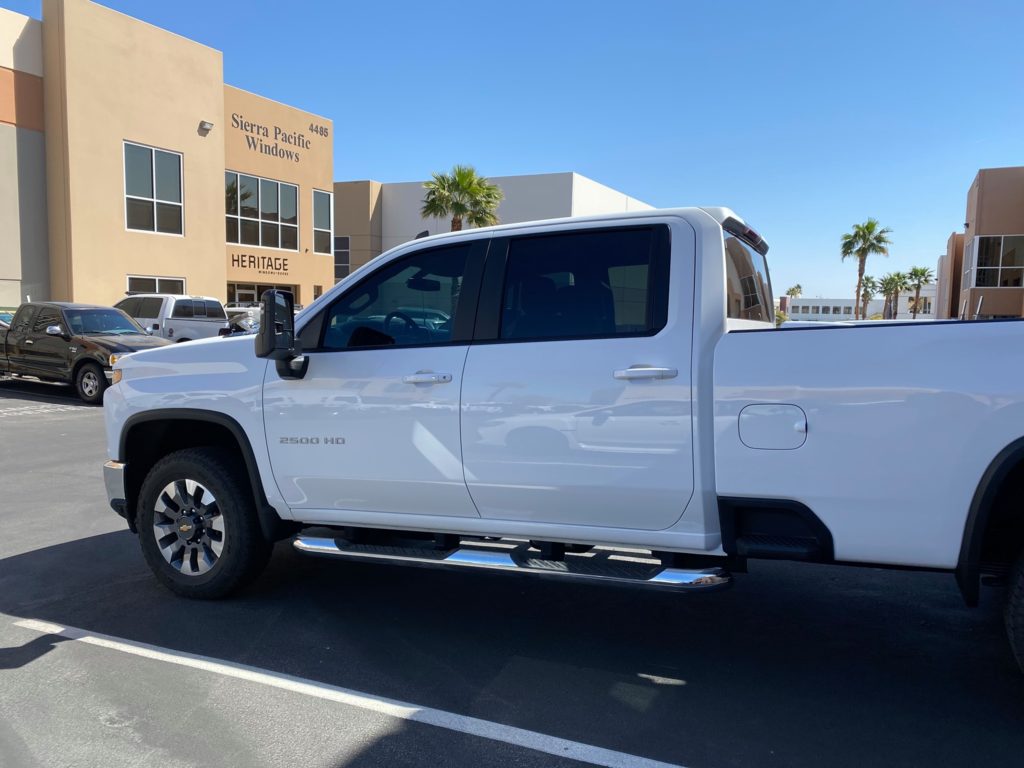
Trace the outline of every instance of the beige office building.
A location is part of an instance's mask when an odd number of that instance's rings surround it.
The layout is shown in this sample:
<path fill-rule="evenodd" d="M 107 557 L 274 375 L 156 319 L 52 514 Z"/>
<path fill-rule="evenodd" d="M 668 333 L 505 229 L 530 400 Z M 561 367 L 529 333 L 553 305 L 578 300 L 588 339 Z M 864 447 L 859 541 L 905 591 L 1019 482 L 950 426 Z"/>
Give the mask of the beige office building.
<path fill-rule="evenodd" d="M 13 306 L 28 298 L 114 303 L 127 293 L 155 291 L 215 296 L 227 301 L 253 301 L 268 286 L 292 288 L 301 305 L 333 284 L 333 126 L 330 120 L 224 84 L 222 53 L 86 0 L 43 0 L 42 22 L 0 9 L 0 231 L 15 234 L 0 244 L 0 306 Z"/>
<path fill-rule="evenodd" d="M 947 242 L 946 254 L 940 257 L 937 271 L 938 293 L 938 318 L 986 319 L 1024 316 L 1024 167 L 981 169 L 968 190 L 964 233 L 953 233 Z"/>

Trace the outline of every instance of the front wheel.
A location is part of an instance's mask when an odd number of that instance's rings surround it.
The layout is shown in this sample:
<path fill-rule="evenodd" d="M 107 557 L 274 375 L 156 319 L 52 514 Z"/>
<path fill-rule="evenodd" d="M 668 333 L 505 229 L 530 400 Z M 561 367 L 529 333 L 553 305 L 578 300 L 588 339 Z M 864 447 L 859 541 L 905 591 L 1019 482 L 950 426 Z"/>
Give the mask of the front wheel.
<path fill-rule="evenodd" d="M 78 396 L 85 402 L 91 404 L 102 403 L 103 394 L 108 385 L 102 368 L 97 363 L 87 362 L 78 369 L 75 378 L 75 386 Z"/>
<path fill-rule="evenodd" d="M 1022 552 L 1012 569 L 1004 615 L 1005 623 L 1011 648 L 1020 669 L 1024 673 L 1024 552 Z"/>
<path fill-rule="evenodd" d="M 174 452 L 158 462 L 146 476 L 139 497 L 137 526 L 144 557 L 158 580 L 175 593 L 189 598 L 212 599 L 227 596 L 252 580 L 263 570 L 273 546 L 262 535 L 253 498 L 240 463 L 226 451 L 214 448 L 193 448 Z"/>

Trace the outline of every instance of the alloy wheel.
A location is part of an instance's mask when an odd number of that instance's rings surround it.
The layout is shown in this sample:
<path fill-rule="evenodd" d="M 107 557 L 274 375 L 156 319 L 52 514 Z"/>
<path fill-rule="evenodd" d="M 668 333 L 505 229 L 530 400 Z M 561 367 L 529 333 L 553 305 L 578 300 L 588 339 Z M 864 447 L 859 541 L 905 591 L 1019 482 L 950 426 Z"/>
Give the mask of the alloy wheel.
<path fill-rule="evenodd" d="M 180 479 L 167 484 L 160 493 L 156 501 L 153 530 L 160 551 L 166 561 L 176 570 L 185 576 L 198 576 L 210 572 L 221 556 L 225 540 L 224 520 L 214 496 L 205 486 L 192 479 Z"/>

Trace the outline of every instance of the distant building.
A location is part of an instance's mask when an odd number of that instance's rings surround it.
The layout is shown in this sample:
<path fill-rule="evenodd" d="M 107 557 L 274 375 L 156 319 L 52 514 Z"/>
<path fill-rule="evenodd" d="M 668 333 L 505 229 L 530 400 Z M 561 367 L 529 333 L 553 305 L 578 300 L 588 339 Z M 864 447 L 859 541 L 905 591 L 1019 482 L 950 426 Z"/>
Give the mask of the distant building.
<path fill-rule="evenodd" d="M 420 214 L 425 193 L 422 181 L 392 183 L 365 180 L 334 183 L 335 261 L 335 280 L 339 280 L 353 270 L 385 251 L 417 237 L 420 233 L 435 234 L 450 231 L 450 221 L 435 218 L 423 219 Z M 500 186 L 505 196 L 497 211 L 500 222 L 504 224 L 554 218 L 652 209 L 650 205 L 576 173 L 560 173 L 489 177 L 489 181 Z"/>
<path fill-rule="evenodd" d="M 786 313 L 791 320 L 812 321 L 852 321 L 854 317 L 854 302 L 852 298 L 810 298 L 804 297 L 788 298 Z M 917 319 L 934 319 L 936 284 L 931 284 L 923 287 L 920 293 Z M 914 291 L 900 294 L 896 319 L 913 319 Z M 883 298 L 876 298 L 868 303 L 867 318 L 883 314 L 885 302 Z"/>
<path fill-rule="evenodd" d="M 937 315 L 941 318 L 983 319 L 1024 316 L 1024 167 L 980 169 L 968 191 L 964 234 L 953 233 L 947 242 L 947 252 L 939 259 L 937 272 L 939 305 Z"/>

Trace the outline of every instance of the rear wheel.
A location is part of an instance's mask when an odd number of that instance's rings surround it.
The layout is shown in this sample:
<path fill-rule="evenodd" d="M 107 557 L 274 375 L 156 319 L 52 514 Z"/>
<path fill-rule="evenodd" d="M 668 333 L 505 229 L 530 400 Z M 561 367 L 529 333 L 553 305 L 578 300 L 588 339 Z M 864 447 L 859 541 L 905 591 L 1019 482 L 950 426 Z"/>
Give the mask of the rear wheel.
<path fill-rule="evenodd" d="M 190 598 L 209 599 L 224 597 L 252 580 L 261 572 L 273 547 L 262 535 L 253 499 L 240 464 L 225 450 L 213 448 L 192 448 L 172 453 L 157 463 L 147 475 L 140 492 L 137 519 L 140 541 L 145 559 L 159 581 L 176 593 Z"/>
<path fill-rule="evenodd" d="M 1011 648 L 1020 669 L 1024 672 L 1024 552 L 1022 552 L 1012 569 L 1004 615 L 1005 623 Z"/>
<path fill-rule="evenodd" d="M 94 404 L 102 402 L 103 394 L 108 385 L 102 368 L 97 363 L 87 362 L 78 369 L 75 378 L 75 387 L 78 395 L 85 403 Z"/>

